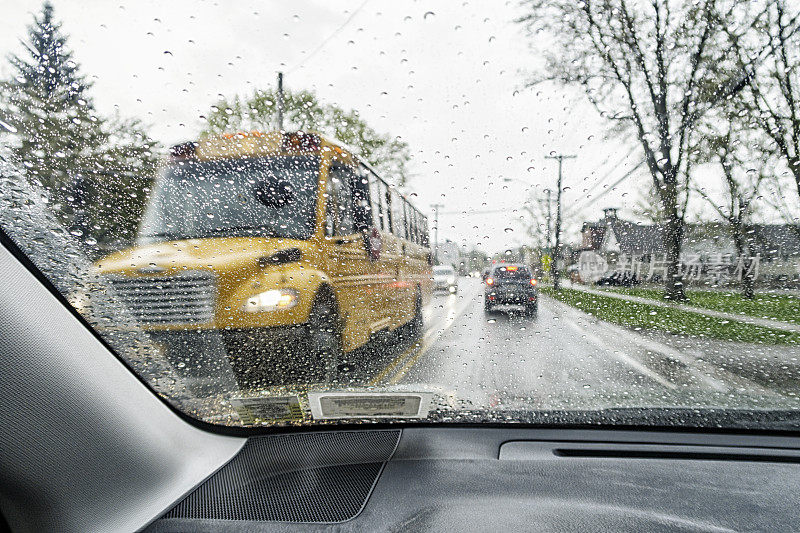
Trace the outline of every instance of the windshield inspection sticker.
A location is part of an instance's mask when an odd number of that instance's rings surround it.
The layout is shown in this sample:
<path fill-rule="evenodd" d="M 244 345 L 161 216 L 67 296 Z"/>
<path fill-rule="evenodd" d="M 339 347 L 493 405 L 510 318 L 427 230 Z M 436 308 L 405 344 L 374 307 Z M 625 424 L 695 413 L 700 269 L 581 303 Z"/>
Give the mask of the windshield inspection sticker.
<path fill-rule="evenodd" d="M 428 393 L 369 393 L 347 392 L 327 392 L 323 393 L 309 393 L 308 397 L 312 415 L 316 419 L 373 418 L 426 418 L 429 412 L 432 395 Z"/>
<path fill-rule="evenodd" d="M 260 422 L 268 421 L 272 422 L 277 421 L 302 421 L 304 417 L 298 396 L 274 396 L 272 397 L 258 397 L 236 398 L 231 399 L 231 403 L 235 409 L 244 424 L 250 425 Z"/>

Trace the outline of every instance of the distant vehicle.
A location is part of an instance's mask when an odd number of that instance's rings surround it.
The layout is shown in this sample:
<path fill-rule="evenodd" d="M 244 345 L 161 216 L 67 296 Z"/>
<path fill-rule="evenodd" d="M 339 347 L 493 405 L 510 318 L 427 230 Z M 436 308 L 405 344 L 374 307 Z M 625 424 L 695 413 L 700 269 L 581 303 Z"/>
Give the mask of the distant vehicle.
<path fill-rule="evenodd" d="M 457 277 L 455 269 L 450 265 L 439 265 L 433 267 L 433 288 L 437 291 L 447 291 L 450 293 L 456 293 L 458 289 Z"/>
<path fill-rule="evenodd" d="M 485 289 L 484 308 L 486 312 L 492 312 L 497 305 L 508 304 L 524 306 L 527 313 L 535 313 L 538 309 L 538 299 L 537 280 L 528 266 L 517 264 L 504 264 L 493 267 L 485 279 Z"/>
<path fill-rule="evenodd" d="M 638 284 L 639 280 L 635 274 L 630 272 L 609 271 L 604 273 L 602 277 L 595 282 L 597 286 L 622 286 L 629 287 Z"/>

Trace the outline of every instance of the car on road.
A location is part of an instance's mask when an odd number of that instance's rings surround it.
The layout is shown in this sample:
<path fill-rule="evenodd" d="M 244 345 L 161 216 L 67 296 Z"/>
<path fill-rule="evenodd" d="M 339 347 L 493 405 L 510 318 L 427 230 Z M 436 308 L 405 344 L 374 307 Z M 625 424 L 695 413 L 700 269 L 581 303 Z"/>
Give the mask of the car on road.
<path fill-rule="evenodd" d="M 457 274 L 453 266 L 449 265 L 438 265 L 433 267 L 433 288 L 437 291 L 446 291 L 450 293 L 456 293 L 458 290 Z"/>
<path fill-rule="evenodd" d="M 492 312 L 497 305 L 511 304 L 525 307 L 526 312 L 532 313 L 538 311 L 538 299 L 537 280 L 532 271 L 528 266 L 520 264 L 503 264 L 492 268 L 484 281 L 485 285 L 484 308 L 486 312 Z"/>

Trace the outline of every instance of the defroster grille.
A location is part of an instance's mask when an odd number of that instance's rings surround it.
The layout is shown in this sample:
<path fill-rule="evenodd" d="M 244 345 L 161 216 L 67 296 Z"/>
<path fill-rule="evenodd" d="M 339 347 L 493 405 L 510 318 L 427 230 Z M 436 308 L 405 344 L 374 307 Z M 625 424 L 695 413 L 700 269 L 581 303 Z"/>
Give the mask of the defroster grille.
<path fill-rule="evenodd" d="M 400 430 L 364 431 L 332 431 L 257 437 L 249 439 L 238 455 L 229 463 L 168 512 L 163 518 L 306 522 L 330 523 L 344 521 L 355 517 L 363 507 L 385 463 L 392 455 L 400 436 Z"/>

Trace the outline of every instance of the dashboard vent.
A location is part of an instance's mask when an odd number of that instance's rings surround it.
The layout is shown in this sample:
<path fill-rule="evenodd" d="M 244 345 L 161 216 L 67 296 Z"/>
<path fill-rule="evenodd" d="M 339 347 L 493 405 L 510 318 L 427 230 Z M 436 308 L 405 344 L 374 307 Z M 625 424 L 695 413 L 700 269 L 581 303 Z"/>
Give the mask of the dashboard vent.
<path fill-rule="evenodd" d="M 626 449 L 622 450 L 612 449 L 577 449 L 561 448 L 552 450 L 555 456 L 581 458 L 613 458 L 636 459 L 684 460 L 699 461 L 735 461 L 781 463 L 800 463 L 800 456 L 796 455 L 777 454 L 768 452 L 764 453 L 747 453 L 711 451 L 677 451 L 662 448 L 658 450 L 648 449 Z"/>
<path fill-rule="evenodd" d="M 166 514 L 163 518 L 254 521 L 276 521 L 318 523 L 333 523 L 348 520 L 358 515 L 365 504 L 386 462 L 392 455 L 400 437 L 400 430 L 380 431 L 364 431 L 305 433 L 250 438 L 236 457 Z"/>

